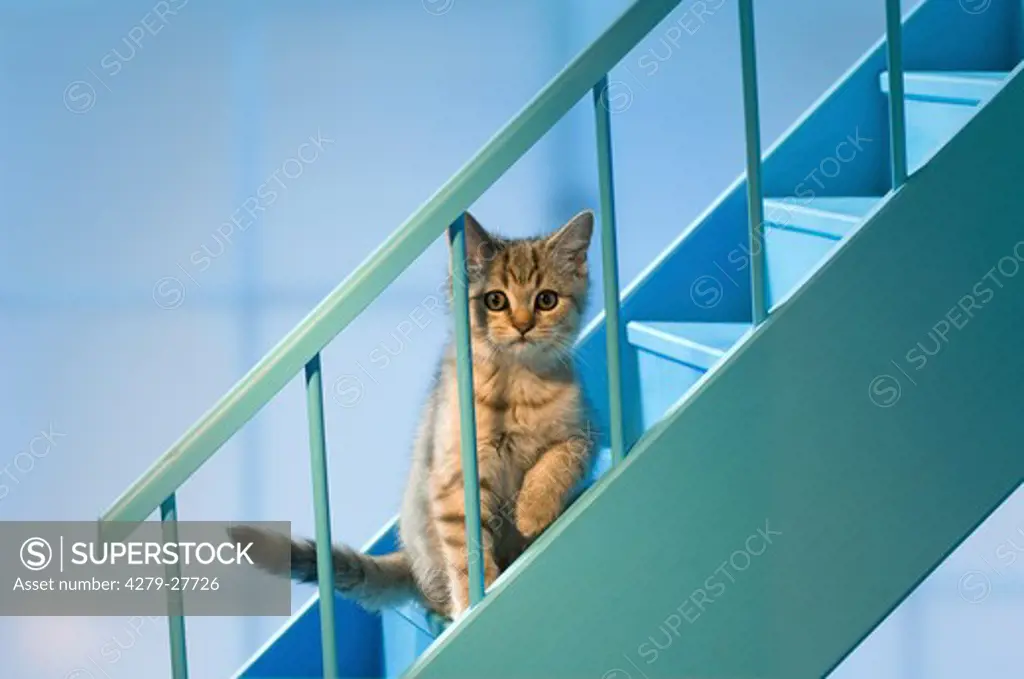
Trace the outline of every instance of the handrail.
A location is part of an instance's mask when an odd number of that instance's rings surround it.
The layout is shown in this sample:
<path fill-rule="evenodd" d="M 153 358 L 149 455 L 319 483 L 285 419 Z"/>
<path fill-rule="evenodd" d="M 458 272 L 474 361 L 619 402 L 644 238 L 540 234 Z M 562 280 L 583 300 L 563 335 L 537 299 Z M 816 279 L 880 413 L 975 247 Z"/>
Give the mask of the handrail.
<path fill-rule="evenodd" d="M 121 531 L 144 520 L 289 382 L 319 352 L 354 319 L 459 216 L 541 138 L 648 33 L 678 5 L 682 0 L 637 0 L 596 39 L 575 58 L 447 182 L 269 352 L 116 500 L 100 519 L 102 525 L 117 522 Z"/>

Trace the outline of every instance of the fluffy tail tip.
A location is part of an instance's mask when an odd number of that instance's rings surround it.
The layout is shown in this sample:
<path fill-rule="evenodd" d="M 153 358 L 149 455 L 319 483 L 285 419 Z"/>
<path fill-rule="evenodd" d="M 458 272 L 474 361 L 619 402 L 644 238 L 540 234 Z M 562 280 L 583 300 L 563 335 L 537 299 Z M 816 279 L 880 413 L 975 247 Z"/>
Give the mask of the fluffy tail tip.
<path fill-rule="evenodd" d="M 291 567 L 293 542 L 288 536 L 249 525 L 240 524 L 227 528 L 227 535 L 247 553 L 257 567 L 274 574 L 287 576 L 291 574 Z"/>

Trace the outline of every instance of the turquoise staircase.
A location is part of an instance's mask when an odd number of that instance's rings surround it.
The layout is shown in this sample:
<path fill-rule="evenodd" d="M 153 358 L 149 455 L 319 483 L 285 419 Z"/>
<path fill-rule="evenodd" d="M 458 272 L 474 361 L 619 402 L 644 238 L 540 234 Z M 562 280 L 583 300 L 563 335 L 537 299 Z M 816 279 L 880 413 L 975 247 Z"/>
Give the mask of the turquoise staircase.
<path fill-rule="evenodd" d="M 321 599 L 315 596 L 238 672 L 237 677 L 324 677 L 323 637 L 332 638 L 340 677 L 413 677 L 819 677 L 828 673 L 1024 480 L 1022 401 L 1024 358 L 1016 348 L 1024 323 L 1024 221 L 1024 66 L 1024 11 L 1019 1 L 989 4 L 926 0 L 902 22 L 903 77 L 884 40 L 870 50 L 752 167 L 757 183 L 740 178 L 622 292 L 615 313 L 595 319 L 578 342 L 579 369 L 605 432 L 619 416 L 628 457 L 616 461 L 608 435 L 581 497 L 464 617 L 446 628 L 413 604 L 372 615 L 333 595 L 333 625 L 323 625 Z M 510 165 L 679 3 L 639 0 L 191 430 L 103 517 L 108 521 L 143 521 L 157 507 L 173 518 L 173 492 L 305 364 L 316 411 L 320 350 Z M 394 521 L 365 548 L 372 553 L 395 549 Z M 183 618 L 171 618 L 177 671 L 184 666 Z M 621 365 L 608 360 L 608 327 L 619 327 Z M 611 174 L 603 178 L 605 236 L 612 225 Z M 764 221 L 752 225 L 747 201 L 762 192 Z M 906 184 L 898 171 L 903 143 L 902 110 L 905 114 Z M 889 99 L 890 85 L 903 82 L 902 108 Z M 763 295 L 767 320 L 756 324 L 758 295 Z M 600 163 L 611 168 L 610 149 L 599 146 Z M 751 268 L 763 267 L 764 281 L 751 280 Z"/>

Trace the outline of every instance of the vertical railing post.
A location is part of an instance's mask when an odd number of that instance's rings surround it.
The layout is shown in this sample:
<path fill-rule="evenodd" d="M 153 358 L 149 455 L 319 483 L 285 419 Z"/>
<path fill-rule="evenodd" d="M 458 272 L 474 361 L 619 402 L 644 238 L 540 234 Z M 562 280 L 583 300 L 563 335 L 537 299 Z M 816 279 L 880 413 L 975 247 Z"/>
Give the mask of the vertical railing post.
<path fill-rule="evenodd" d="M 605 100 L 608 92 L 608 80 L 605 74 L 593 89 L 593 96 L 596 124 L 600 203 L 603 282 L 607 362 L 611 457 L 613 465 L 621 461 L 625 454 L 625 445 L 621 358 L 621 329 L 613 169 L 609 102 Z"/>
<path fill-rule="evenodd" d="M 746 134 L 746 154 L 747 188 L 751 268 L 752 321 L 756 326 L 767 317 L 765 286 L 765 250 L 763 236 L 763 195 L 761 177 L 761 146 L 760 131 L 753 0 L 739 0 L 739 15 L 744 111 Z"/>
<path fill-rule="evenodd" d="M 168 620 L 172 675 L 173 679 L 187 679 L 188 675 L 187 652 L 183 603 L 183 592 L 179 590 L 168 590 Z M 177 545 L 179 541 L 177 522 L 176 495 L 172 493 L 161 504 L 161 527 L 163 542 Z M 174 563 L 166 566 L 167 577 L 170 582 L 181 578 L 180 556 Z"/>
<path fill-rule="evenodd" d="M 329 485 L 323 403 L 321 358 L 318 352 L 305 366 L 305 378 L 307 394 L 307 406 L 315 523 L 316 553 L 321 637 L 324 679 L 336 679 L 338 675 L 335 629 L 334 576 L 329 499 Z"/>
<path fill-rule="evenodd" d="M 907 157 L 904 88 L 904 78 L 902 60 L 902 39 L 901 6 L 900 0 L 886 0 L 886 35 L 889 89 L 890 144 L 891 154 L 892 189 L 896 190 L 904 184 L 908 176 L 908 162 Z"/>
<path fill-rule="evenodd" d="M 465 227 L 466 217 L 464 213 L 449 226 L 449 234 L 451 254 L 453 307 L 460 423 L 460 448 L 464 487 L 466 541 L 470 607 L 476 604 L 484 597 L 484 565 L 481 547 L 482 542 L 479 479 L 477 464 L 476 430 L 469 308 L 469 279 Z"/>

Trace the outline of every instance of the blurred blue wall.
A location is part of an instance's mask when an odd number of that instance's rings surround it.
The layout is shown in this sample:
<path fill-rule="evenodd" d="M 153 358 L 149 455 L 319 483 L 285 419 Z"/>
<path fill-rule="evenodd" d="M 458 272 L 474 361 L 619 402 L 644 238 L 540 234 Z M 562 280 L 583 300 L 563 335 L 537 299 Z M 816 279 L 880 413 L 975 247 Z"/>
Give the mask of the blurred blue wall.
<path fill-rule="evenodd" d="M 259 358 L 390 233 L 628 3 L 623 0 L 415 0 L 264 2 L 0 0 L 0 497 L 0 519 L 93 519 Z M 621 110 L 614 117 L 622 281 L 628 281 L 743 170 L 743 133 L 734 2 L 686 2 L 610 75 Z M 324 353 L 334 528 L 337 538 L 359 545 L 397 510 L 417 410 L 446 331 L 446 319 L 428 309 L 446 262 L 440 241 Z M 883 678 L 1001 677 L 1024 662 L 1013 643 L 1024 619 L 1024 499 L 1018 494 L 851 657 L 835 676 Z M 303 392 L 299 377 L 178 494 L 182 519 L 291 519 L 295 533 L 312 533 Z M 883 32 L 883 2 L 778 0 L 757 8 L 764 139 L 769 146 Z M 5 618 L 0 623 L 3 677 L 155 677 L 168 675 L 165 622 L 153 619 Z M 586 100 L 473 208 L 485 225 L 513 236 L 547 230 L 596 201 L 592 112 Z M 284 619 L 188 619 L 193 677 L 227 677 Z M 49 430 L 53 444 L 26 454 L 35 436 Z M 295 587 L 295 608 L 313 591 Z"/>

